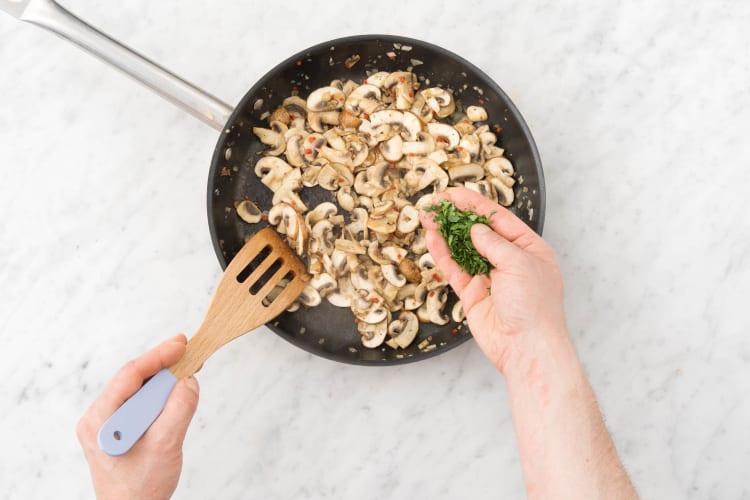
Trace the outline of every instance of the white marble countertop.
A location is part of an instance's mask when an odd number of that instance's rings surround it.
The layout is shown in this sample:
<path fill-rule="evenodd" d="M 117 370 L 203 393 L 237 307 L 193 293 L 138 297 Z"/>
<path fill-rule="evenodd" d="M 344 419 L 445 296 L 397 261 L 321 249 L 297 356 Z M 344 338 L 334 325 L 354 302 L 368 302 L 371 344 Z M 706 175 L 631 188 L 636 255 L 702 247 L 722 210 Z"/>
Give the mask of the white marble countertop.
<path fill-rule="evenodd" d="M 676 2 L 431 2 L 381 2 L 372 16 L 343 2 L 265 2 L 260 9 L 246 2 L 134 1 L 110 6 L 88 0 L 70 0 L 63 3 L 88 21 L 232 104 L 254 81 L 283 58 L 314 43 L 349 34 L 383 32 L 421 38 L 453 50 L 483 68 L 510 94 L 530 125 L 544 162 L 548 193 L 546 236 L 557 250 L 565 278 L 569 328 L 628 471 L 644 498 L 748 498 L 750 453 L 750 342 L 747 302 L 750 295 L 750 113 L 750 3 L 733 1 L 689 5 Z M 76 420 L 120 364 L 178 331 L 191 333 L 200 322 L 220 272 L 208 235 L 203 193 L 217 133 L 77 49 L 32 26 L 0 14 L 0 403 L 0 498 L 84 498 L 91 495 L 87 469 L 73 432 Z M 436 358 L 403 367 L 372 369 L 338 364 L 311 356 L 262 328 L 220 351 L 200 374 L 201 402 L 185 446 L 185 465 L 176 498 L 522 498 L 523 485 L 503 381 L 471 342 Z"/>

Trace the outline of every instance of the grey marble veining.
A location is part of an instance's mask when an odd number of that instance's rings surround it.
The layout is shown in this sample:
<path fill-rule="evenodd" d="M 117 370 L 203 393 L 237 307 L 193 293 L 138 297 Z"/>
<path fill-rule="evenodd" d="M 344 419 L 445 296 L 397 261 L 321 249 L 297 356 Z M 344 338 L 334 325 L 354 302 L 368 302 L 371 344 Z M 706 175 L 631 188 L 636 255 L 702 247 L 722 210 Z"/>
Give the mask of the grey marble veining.
<path fill-rule="evenodd" d="M 544 161 L 548 192 L 546 236 L 557 250 L 565 277 L 570 331 L 627 468 L 644 498 L 750 498 L 746 469 L 750 461 L 750 346 L 746 305 L 750 291 L 750 167 L 750 56 L 750 4 L 734 1 L 687 4 L 680 2 L 381 2 L 372 14 L 352 10 L 345 2 L 224 3 L 162 1 L 103 6 L 87 0 L 72 0 L 64 4 L 87 20 L 232 104 L 257 78 L 289 54 L 323 40 L 356 33 L 392 33 L 421 38 L 453 50 L 487 71 L 513 99 L 530 125 Z M 173 333 L 197 328 L 220 273 L 208 236 L 204 200 L 207 169 L 217 133 L 77 49 L 36 28 L 0 14 L 0 427 L 0 498 L 89 498 L 88 472 L 74 436 L 75 421 L 119 366 Z M 314 358 L 261 328 L 218 353 L 200 374 L 201 402 L 185 446 L 185 465 L 176 498 L 520 498 L 523 486 L 504 385 L 473 343 L 414 365 L 385 369 L 363 369 Z"/>

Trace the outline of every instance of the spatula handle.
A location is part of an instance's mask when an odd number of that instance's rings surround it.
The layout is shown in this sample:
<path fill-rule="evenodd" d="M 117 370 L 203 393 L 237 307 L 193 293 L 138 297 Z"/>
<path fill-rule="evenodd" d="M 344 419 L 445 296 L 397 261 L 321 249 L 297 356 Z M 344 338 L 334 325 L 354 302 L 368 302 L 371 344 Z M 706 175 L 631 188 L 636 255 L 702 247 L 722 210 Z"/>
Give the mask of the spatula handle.
<path fill-rule="evenodd" d="M 162 412 L 171 393 L 178 380 L 168 369 L 163 369 L 150 379 L 111 416 L 102 426 L 98 435 L 98 442 L 100 449 L 111 456 L 118 456 L 127 452 L 140 438 Z"/>

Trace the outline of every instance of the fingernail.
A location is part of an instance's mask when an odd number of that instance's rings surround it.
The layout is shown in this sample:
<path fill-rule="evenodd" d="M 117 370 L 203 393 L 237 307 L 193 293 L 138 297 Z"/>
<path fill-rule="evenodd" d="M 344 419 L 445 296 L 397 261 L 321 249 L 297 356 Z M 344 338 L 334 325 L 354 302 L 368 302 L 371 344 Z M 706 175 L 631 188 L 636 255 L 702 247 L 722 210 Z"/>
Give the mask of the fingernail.
<path fill-rule="evenodd" d="M 196 394 L 200 393 L 199 392 L 199 385 L 196 378 L 192 376 L 190 376 L 185 379 L 185 385 Z"/>
<path fill-rule="evenodd" d="M 484 224 L 475 224 L 473 227 L 473 231 L 479 236 L 480 236 L 493 232 L 491 228 Z"/>

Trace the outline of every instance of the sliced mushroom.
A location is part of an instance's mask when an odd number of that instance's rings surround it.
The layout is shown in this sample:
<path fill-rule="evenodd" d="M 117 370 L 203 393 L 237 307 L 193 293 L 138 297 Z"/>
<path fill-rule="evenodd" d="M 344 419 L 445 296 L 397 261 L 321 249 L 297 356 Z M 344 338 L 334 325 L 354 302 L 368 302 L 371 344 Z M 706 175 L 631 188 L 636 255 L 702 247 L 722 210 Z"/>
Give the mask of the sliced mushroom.
<path fill-rule="evenodd" d="M 334 248 L 335 237 L 333 233 L 333 225 L 329 220 L 323 219 L 315 223 L 311 230 L 311 240 L 310 247 L 312 252 L 329 255 L 333 252 Z"/>
<path fill-rule="evenodd" d="M 429 154 L 427 157 L 431 160 L 440 165 L 448 161 L 448 157 L 446 151 L 442 149 L 438 149 Z"/>
<path fill-rule="evenodd" d="M 390 245 L 385 247 L 381 249 L 381 254 L 387 258 L 392 262 L 398 264 L 407 256 L 407 251 L 400 247 L 395 245 Z"/>
<path fill-rule="evenodd" d="M 253 127 L 252 131 L 259 139 L 262 143 L 271 147 L 272 149 L 265 151 L 264 154 L 272 156 L 277 156 L 284 152 L 286 148 L 286 143 L 285 134 L 288 129 L 286 125 L 279 121 L 270 122 L 270 129 L 259 127 Z"/>
<path fill-rule="evenodd" d="M 427 250 L 425 234 L 424 229 L 420 229 L 417 233 L 411 245 L 411 250 L 414 254 L 419 255 L 424 254 Z"/>
<path fill-rule="evenodd" d="M 385 319 L 380 322 L 375 324 L 368 324 L 370 323 L 360 321 L 357 325 L 362 344 L 368 348 L 377 348 L 384 342 L 387 331 L 387 319 Z"/>
<path fill-rule="evenodd" d="M 459 133 L 463 137 L 474 133 L 476 130 L 475 126 L 468 120 L 464 119 L 455 124 L 454 127 Z"/>
<path fill-rule="evenodd" d="M 337 201 L 339 205 L 343 209 L 350 213 L 355 207 L 358 203 L 358 201 L 355 193 L 353 193 L 351 187 L 345 186 L 339 189 L 336 194 Z"/>
<path fill-rule="evenodd" d="M 422 277 L 421 272 L 418 266 L 412 259 L 408 258 L 403 258 L 398 265 L 398 269 L 408 282 L 413 283 L 419 283 Z"/>
<path fill-rule="evenodd" d="M 336 239 L 334 244 L 336 249 L 338 249 L 348 254 L 357 254 L 357 255 L 366 253 L 366 249 L 357 242 L 352 241 L 341 238 Z"/>
<path fill-rule="evenodd" d="M 318 291 L 309 283 L 303 290 L 297 299 L 301 304 L 310 307 L 318 306 L 321 302 L 321 297 Z"/>
<path fill-rule="evenodd" d="M 236 204 L 235 208 L 238 215 L 242 220 L 248 223 L 252 224 L 256 223 L 260 221 L 262 217 L 262 213 L 254 203 L 248 200 L 244 200 Z"/>
<path fill-rule="evenodd" d="M 351 307 L 354 314 L 360 321 L 371 324 L 376 324 L 386 319 L 388 312 L 384 305 L 384 299 L 379 293 L 372 291 L 358 290 L 358 296 L 353 298 Z"/>
<path fill-rule="evenodd" d="M 496 191 L 489 182 L 487 179 L 476 182 L 465 182 L 464 186 L 468 189 L 472 190 L 481 194 L 485 197 L 493 201 L 497 202 L 497 195 Z"/>
<path fill-rule="evenodd" d="M 468 164 L 452 167 L 448 169 L 449 176 L 452 182 L 475 182 L 482 179 L 485 174 L 484 168 L 480 165 L 473 163 L 468 163 Z"/>
<path fill-rule="evenodd" d="M 424 89 L 421 93 L 438 118 L 445 118 L 451 115 L 455 110 L 455 102 L 451 93 L 439 87 Z"/>
<path fill-rule="evenodd" d="M 282 105 L 289 115 L 291 120 L 300 119 L 305 119 L 307 112 L 307 108 L 306 101 L 297 96 L 292 96 L 285 99 L 282 103 Z"/>
<path fill-rule="evenodd" d="M 443 314 L 443 309 L 447 299 L 447 289 L 444 287 L 438 290 L 433 290 L 428 293 L 425 303 L 430 323 L 431 322 L 438 325 L 444 325 L 448 323 L 450 319 L 448 316 Z"/>
<path fill-rule="evenodd" d="M 393 262 L 382 254 L 378 240 L 374 240 L 369 243 L 368 247 L 367 254 L 373 262 L 383 265 L 391 264 Z"/>
<path fill-rule="evenodd" d="M 425 98 L 422 92 L 416 94 L 411 108 L 411 112 L 415 114 L 423 123 L 429 123 L 433 118 L 434 111 Z M 438 107 L 439 110 L 439 104 Z"/>
<path fill-rule="evenodd" d="M 297 212 L 289 205 L 285 203 L 279 203 L 271 208 L 268 215 L 268 221 L 270 225 L 275 226 L 278 232 L 285 235 L 289 234 L 296 235 L 297 231 L 296 222 Z"/>
<path fill-rule="evenodd" d="M 397 227 L 397 220 L 398 212 L 390 212 L 384 216 L 376 218 L 370 217 L 367 222 L 367 227 L 376 233 L 383 234 L 390 234 L 395 232 Z"/>
<path fill-rule="evenodd" d="M 309 111 L 316 112 L 334 110 L 343 107 L 345 100 L 346 99 L 342 90 L 334 87 L 327 86 L 316 89 L 308 96 L 306 103 L 307 108 Z"/>
<path fill-rule="evenodd" d="M 321 133 L 326 129 L 325 125 L 337 125 L 339 122 L 339 111 L 330 111 L 309 112 L 307 116 L 308 123 L 313 131 Z"/>
<path fill-rule="evenodd" d="M 357 129 L 363 121 L 351 111 L 346 109 L 339 114 L 339 125 L 344 128 Z"/>
<path fill-rule="evenodd" d="M 341 151 L 346 151 L 347 147 L 345 140 L 342 138 L 340 129 L 332 128 L 325 131 L 323 135 L 326 139 L 329 145 L 334 149 Z"/>
<path fill-rule="evenodd" d="M 366 209 L 362 208 L 353 208 L 351 215 L 351 222 L 346 227 L 346 228 L 353 239 L 358 240 L 364 240 L 368 238 L 368 229 L 367 225 L 368 221 L 368 213 Z"/>
<path fill-rule="evenodd" d="M 373 85 L 379 88 L 381 88 L 385 79 L 389 76 L 389 73 L 385 71 L 381 71 L 368 76 L 365 82 L 367 84 Z"/>
<path fill-rule="evenodd" d="M 286 152 L 285 156 L 290 165 L 297 167 L 303 167 L 309 165 L 309 163 L 304 154 L 304 141 L 306 137 L 306 134 L 296 133 L 287 137 Z"/>
<path fill-rule="evenodd" d="M 423 270 L 428 269 L 434 269 L 436 266 L 433 256 L 429 252 L 425 253 L 419 258 L 418 263 L 419 268 Z"/>
<path fill-rule="evenodd" d="M 429 133 L 420 131 L 416 135 L 415 139 L 408 142 L 404 142 L 402 149 L 404 155 L 427 155 L 433 153 L 435 150 L 435 138 Z M 442 151 L 445 156 L 444 150 L 439 150 Z"/>
<path fill-rule="evenodd" d="M 305 221 L 308 226 L 312 228 L 318 221 L 327 219 L 337 214 L 337 209 L 336 205 L 330 202 L 323 202 L 318 205 L 312 210 L 308 212 L 305 218 Z"/>
<path fill-rule="evenodd" d="M 514 168 L 508 159 L 503 157 L 498 157 L 487 160 L 484 164 L 484 168 L 489 175 L 496 177 L 511 177 L 514 173 Z"/>
<path fill-rule="evenodd" d="M 418 331 L 418 318 L 414 313 L 405 311 L 401 313 L 397 319 L 391 322 L 388 328 L 388 332 L 399 347 L 405 349 L 412 343 L 416 336 Z"/>
<path fill-rule="evenodd" d="M 400 135 L 395 135 L 379 145 L 379 148 L 385 160 L 393 162 L 400 160 L 403 155 L 404 142 Z"/>
<path fill-rule="evenodd" d="M 400 235 L 405 235 L 416 230 L 420 223 L 419 216 L 419 212 L 413 205 L 406 205 L 400 210 L 397 222 L 397 230 Z"/>
<path fill-rule="evenodd" d="M 427 296 L 428 290 L 424 285 L 421 284 L 415 287 L 413 295 L 404 298 L 404 309 L 409 310 L 415 310 L 421 307 L 424 303 Z"/>
<path fill-rule="evenodd" d="M 406 110 L 410 109 L 414 99 L 414 92 L 413 85 L 415 82 L 415 76 L 412 72 L 398 71 L 390 74 L 383 80 L 383 88 L 388 90 L 395 96 L 395 107 L 399 110 Z"/>
<path fill-rule="evenodd" d="M 337 307 L 350 307 L 352 298 L 355 293 L 350 280 L 348 276 L 338 278 L 336 290 L 328 294 L 326 298 L 331 304 Z"/>
<path fill-rule="evenodd" d="M 292 167 L 280 158 L 271 156 L 260 158 L 254 168 L 255 175 L 261 179 L 261 182 L 275 192 L 281 187 L 285 177 L 292 171 Z"/>
<path fill-rule="evenodd" d="M 382 105 L 380 101 L 381 96 L 381 92 L 379 88 L 373 85 L 367 84 L 363 84 L 352 91 L 346 98 L 344 105 L 344 109 L 349 111 L 358 116 L 362 113 L 372 113 Z"/>
<path fill-rule="evenodd" d="M 271 114 L 268 119 L 269 124 L 277 121 L 278 122 L 282 123 L 287 126 L 291 123 L 291 116 L 283 106 L 280 106 L 274 110 Z"/>
<path fill-rule="evenodd" d="M 403 275 L 399 273 L 395 265 L 391 264 L 386 265 L 381 266 L 382 275 L 388 282 L 397 287 L 400 287 L 406 284 L 406 279 Z"/>
<path fill-rule="evenodd" d="M 433 122 L 427 124 L 428 132 L 435 138 L 436 146 L 444 145 L 448 151 L 452 151 L 459 143 L 460 139 L 460 135 L 454 127 L 445 123 Z"/>
<path fill-rule="evenodd" d="M 461 138 L 457 147 L 456 150 L 462 163 L 471 163 L 476 161 L 479 159 L 481 146 L 479 138 L 474 135 L 466 135 Z"/>
<path fill-rule="evenodd" d="M 466 108 L 466 117 L 473 122 L 487 121 L 488 117 L 487 112 L 483 107 L 471 105 Z"/>
<path fill-rule="evenodd" d="M 499 178 L 495 177 L 490 178 L 490 183 L 496 192 L 497 194 L 497 202 L 502 205 L 506 207 L 512 205 L 515 198 L 513 188 L 509 186 Z"/>
<path fill-rule="evenodd" d="M 465 318 L 465 314 L 463 308 L 462 302 L 459 300 L 453 305 L 451 316 L 453 320 L 458 323 L 462 322 Z"/>
<path fill-rule="evenodd" d="M 373 218 L 377 218 L 385 216 L 394 208 L 394 204 L 393 200 L 384 200 L 386 201 L 376 202 L 371 209 L 371 214 Z"/>

